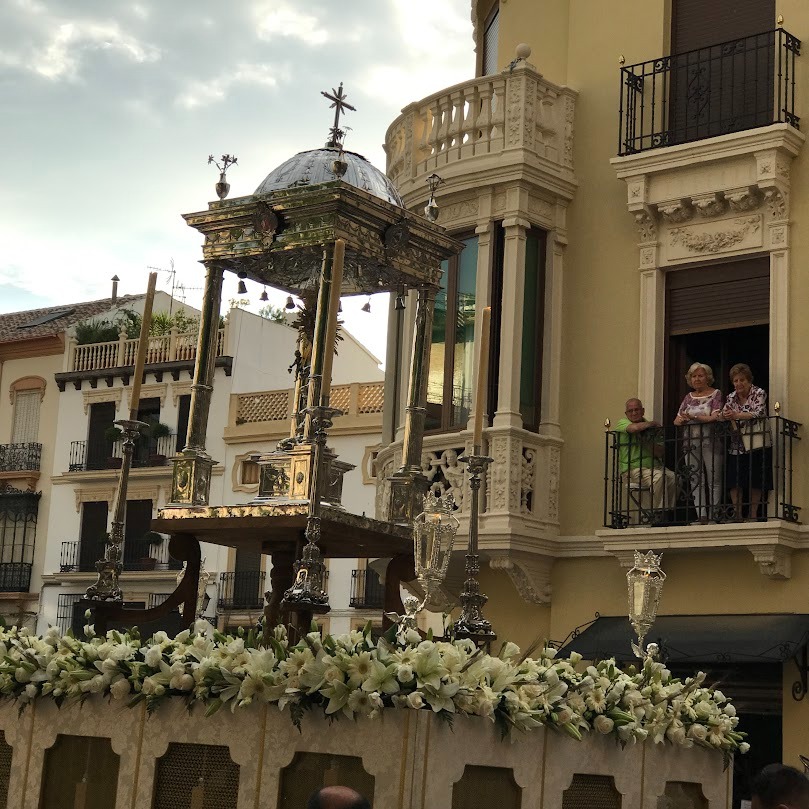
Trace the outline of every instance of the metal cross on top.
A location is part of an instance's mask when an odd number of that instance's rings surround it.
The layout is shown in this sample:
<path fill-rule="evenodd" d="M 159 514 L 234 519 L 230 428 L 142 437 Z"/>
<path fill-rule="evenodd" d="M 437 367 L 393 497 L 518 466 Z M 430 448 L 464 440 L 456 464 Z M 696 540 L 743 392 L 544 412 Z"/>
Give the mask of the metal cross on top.
<path fill-rule="evenodd" d="M 343 92 L 343 83 L 341 82 L 337 90 L 333 89 L 331 94 L 325 91 L 321 91 L 322 95 L 333 102 L 329 108 L 335 108 L 335 114 L 334 123 L 330 131 L 330 138 L 326 145 L 328 147 L 335 148 L 341 146 L 341 142 L 344 134 L 343 130 L 339 128 L 339 120 L 342 113 L 346 110 L 356 111 L 356 108 L 345 101 L 346 97 Z"/>

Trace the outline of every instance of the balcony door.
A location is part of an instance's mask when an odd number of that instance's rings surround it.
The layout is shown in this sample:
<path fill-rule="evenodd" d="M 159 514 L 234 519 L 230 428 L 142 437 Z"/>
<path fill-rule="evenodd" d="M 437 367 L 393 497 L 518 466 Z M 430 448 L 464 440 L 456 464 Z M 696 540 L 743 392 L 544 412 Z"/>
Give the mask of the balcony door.
<path fill-rule="evenodd" d="M 667 349 L 663 422 L 668 425 L 672 422 L 682 399 L 688 390 L 685 375 L 692 362 L 700 362 L 710 365 L 714 373 L 714 385 L 727 395 L 732 389 L 728 376 L 730 368 L 741 361 L 750 366 L 757 385 L 767 389 L 769 382 L 769 259 L 765 257 L 668 272 L 666 279 L 666 307 Z"/>
<path fill-rule="evenodd" d="M 80 534 L 80 546 L 79 567 L 80 571 L 92 571 L 97 560 L 103 557 L 108 521 L 108 504 L 106 500 L 96 502 L 85 502 L 82 507 Z"/>
<path fill-rule="evenodd" d="M 96 470 L 106 468 L 107 460 L 112 454 L 112 444 L 105 435 L 105 431 L 112 426 L 116 416 L 116 406 L 114 402 L 91 403 L 90 410 L 86 454 L 86 470 Z"/>
<path fill-rule="evenodd" d="M 150 556 L 152 551 L 144 536 L 150 529 L 153 512 L 153 502 L 150 498 L 142 500 L 128 500 L 126 506 L 124 552 L 124 567 L 130 569 L 139 569 L 142 565 L 142 560 Z"/>
<path fill-rule="evenodd" d="M 672 32 L 669 83 L 669 113 L 668 144 L 681 143 L 766 125 L 773 121 L 775 36 L 771 33 L 775 24 L 775 1 L 769 0 L 672 0 Z"/>

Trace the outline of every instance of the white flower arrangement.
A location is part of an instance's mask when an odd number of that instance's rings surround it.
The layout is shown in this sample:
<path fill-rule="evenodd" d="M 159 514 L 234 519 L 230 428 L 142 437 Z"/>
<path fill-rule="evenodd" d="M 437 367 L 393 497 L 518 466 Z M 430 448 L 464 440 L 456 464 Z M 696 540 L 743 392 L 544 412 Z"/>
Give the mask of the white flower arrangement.
<path fill-rule="evenodd" d="M 190 705 L 201 703 L 209 716 L 226 704 L 233 710 L 255 702 L 288 706 L 297 727 L 305 710 L 320 708 L 328 717 L 373 718 L 390 709 L 430 710 L 450 722 L 455 714 L 489 717 L 504 734 L 548 726 L 580 740 L 588 732 L 614 737 L 622 745 L 644 741 L 743 753 L 750 749 L 738 727 L 735 708 L 720 691 L 704 686 L 704 673 L 680 682 L 662 663 L 647 659 L 640 670 L 621 670 L 612 659 L 582 669 L 580 655 L 558 660 L 555 649 L 544 648 L 538 658 L 522 658 L 516 645 L 505 642 L 498 656 L 487 655 L 468 641 L 449 642 L 424 640 L 415 632 L 402 639 L 372 641 L 369 631 L 322 637 L 316 630 L 292 646 L 282 627 L 276 628 L 266 649 L 255 630 L 224 636 L 205 621 L 171 639 L 162 631 L 143 642 L 136 629 L 126 633 L 111 631 L 101 638 L 86 626 L 86 642 L 51 627 L 42 638 L 15 627 L 0 630 L 0 695 L 17 700 L 21 707 L 46 696 L 61 702 L 82 700 L 94 693 L 136 705 L 144 700 L 150 713 L 169 697 L 184 697 Z"/>

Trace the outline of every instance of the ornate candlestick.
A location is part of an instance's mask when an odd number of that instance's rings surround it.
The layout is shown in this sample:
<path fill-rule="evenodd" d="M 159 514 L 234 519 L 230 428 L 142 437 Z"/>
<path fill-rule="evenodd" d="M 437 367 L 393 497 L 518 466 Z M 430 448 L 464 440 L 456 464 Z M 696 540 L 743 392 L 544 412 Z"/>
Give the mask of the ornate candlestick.
<path fill-rule="evenodd" d="M 463 591 L 460 596 L 462 611 L 460 616 L 451 629 L 451 634 L 457 639 L 469 638 L 478 645 L 488 645 L 497 638 L 491 624 L 483 615 L 483 608 L 488 600 L 487 596 L 480 592 L 480 587 L 477 577 L 480 570 L 478 547 L 479 505 L 479 492 L 483 476 L 488 465 L 494 459 L 481 454 L 480 446 L 476 445 L 471 455 L 459 459 L 467 464 L 467 470 L 470 476 L 471 500 L 468 549 L 465 557 L 466 578 Z"/>
<path fill-rule="evenodd" d="M 85 597 L 89 600 L 102 601 L 123 601 L 123 594 L 119 586 L 119 579 L 122 569 L 122 558 L 128 478 L 131 467 L 135 441 L 141 429 L 147 427 L 145 423 L 131 419 L 124 419 L 114 422 L 123 429 L 124 437 L 122 448 L 122 463 L 111 530 L 105 546 L 104 557 L 94 564 L 98 573 L 98 580 L 87 589 Z"/>

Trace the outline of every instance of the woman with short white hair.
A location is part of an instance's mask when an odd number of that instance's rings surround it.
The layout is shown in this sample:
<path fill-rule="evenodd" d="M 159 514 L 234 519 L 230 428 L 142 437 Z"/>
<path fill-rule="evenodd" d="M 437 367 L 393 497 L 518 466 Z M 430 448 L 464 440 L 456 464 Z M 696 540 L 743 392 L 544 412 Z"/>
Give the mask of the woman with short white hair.
<path fill-rule="evenodd" d="M 710 366 L 696 361 L 688 369 L 686 380 L 692 391 L 685 396 L 673 424 L 682 427 L 686 463 L 690 467 L 693 500 L 700 523 L 716 522 L 722 502 L 724 446 L 715 431 L 715 422 L 720 421 L 723 405 L 723 396 L 721 391 L 713 387 L 714 377 Z"/>

